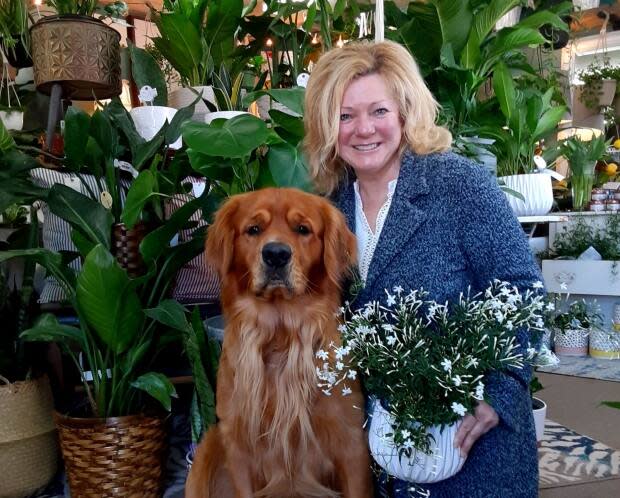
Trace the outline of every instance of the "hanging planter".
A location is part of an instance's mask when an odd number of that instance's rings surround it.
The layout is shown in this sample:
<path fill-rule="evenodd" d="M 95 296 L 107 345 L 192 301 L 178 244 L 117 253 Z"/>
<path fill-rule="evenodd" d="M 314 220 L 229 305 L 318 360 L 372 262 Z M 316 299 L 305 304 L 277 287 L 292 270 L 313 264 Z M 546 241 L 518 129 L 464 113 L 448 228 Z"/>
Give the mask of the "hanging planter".
<path fill-rule="evenodd" d="M 107 99 L 121 94 L 120 53 L 120 33 L 92 16 L 66 15 L 45 17 L 32 26 L 31 33 L 35 83 L 38 91 L 50 95 L 55 84 L 62 86 L 62 95 L 66 98 L 80 100 Z"/>
<path fill-rule="evenodd" d="M 392 438 L 394 419 L 376 399 L 373 406 L 372 418 L 369 430 L 369 447 L 374 460 L 390 475 L 409 482 L 424 484 L 438 482 L 450 478 L 459 472 L 465 462 L 466 458 L 461 456 L 460 449 L 453 446 L 454 438 L 461 423 L 460 421 L 448 426 L 434 426 L 428 431 L 432 437 L 431 450 L 429 454 L 416 450 L 412 451 L 411 458 L 404 455 L 399 455 L 399 451 Z"/>

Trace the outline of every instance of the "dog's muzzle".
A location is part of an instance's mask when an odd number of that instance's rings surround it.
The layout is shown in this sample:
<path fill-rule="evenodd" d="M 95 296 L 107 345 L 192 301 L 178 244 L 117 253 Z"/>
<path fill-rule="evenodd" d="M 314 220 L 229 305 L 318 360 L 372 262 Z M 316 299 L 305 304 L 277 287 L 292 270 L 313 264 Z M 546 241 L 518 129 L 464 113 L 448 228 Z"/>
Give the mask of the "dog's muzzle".
<path fill-rule="evenodd" d="M 289 246 L 285 244 L 276 242 L 270 242 L 265 245 L 262 250 L 262 258 L 268 270 L 272 271 L 284 268 L 289 262 L 292 256 L 292 252 Z"/>

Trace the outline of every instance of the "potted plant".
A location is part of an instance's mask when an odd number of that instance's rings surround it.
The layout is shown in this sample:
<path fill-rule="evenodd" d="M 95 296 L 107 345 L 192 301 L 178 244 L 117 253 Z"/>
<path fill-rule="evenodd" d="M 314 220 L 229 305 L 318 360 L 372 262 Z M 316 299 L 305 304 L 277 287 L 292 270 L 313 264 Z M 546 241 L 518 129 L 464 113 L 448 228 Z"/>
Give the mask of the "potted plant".
<path fill-rule="evenodd" d="M 31 19 L 28 12 L 28 6 L 24 0 L 0 0 L 0 46 L 9 63 L 16 68 L 32 67 L 32 60 L 30 56 L 30 40 L 28 28 Z"/>
<path fill-rule="evenodd" d="M 558 310 L 552 322 L 555 333 L 555 352 L 560 356 L 587 356 L 588 352 L 588 339 L 591 332 L 595 329 L 600 327 L 602 323 L 602 318 L 596 306 L 583 300 L 571 302 L 564 310 Z"/>
<path fill-rule="evenodd" d="M 568 161 L 570 173 L 570 180 L 572 192 L 574 210 L 581 211 L 587 208 L 595 178 L 595 168 L 598 161 L 604 158 L 609 142 L 606 142 L 604 136 L 601 134 L 588 141 L 583 140 L 576 136 L 571 137 L 564 142 L 560 148 L 561 154 L 565 156 Z"/>
<path fill-rule="evenodd" d="M 325 363 L 318 368 L 319 386 L 328 396 L 347 395 L 347 379 L 361 377 L 367 393 L 371 396 L 373 409 L 369 432 L 369 446 L 374 459 L 389 474 L 412 483 L 429 483 L 447 479 L 459 471 L 465 460 L 452 443 L 461 418 L 486 396 L 484 376 L 492 370 L 522 368 L 528 359 L 518 352 L 515 340 L 516 329 L 522 327 L 529 331 L 541 328 L 544 298 L 533 289 L 521 294 L 507 283 L 499 281 L 477 295 L 462 295 L 458 302 L 448 305 L 428 300 L 426 292 L 414 290 L 408 293 L 400 287 L 386 290 L 386 302 L 370 302 L 353 312 L 346 309 L 342 328 L 343 346 L 329 351 L 317 351 L 316 356 Z M 501 322 L 497 318 L 497 310 L 501 310 Z"/>

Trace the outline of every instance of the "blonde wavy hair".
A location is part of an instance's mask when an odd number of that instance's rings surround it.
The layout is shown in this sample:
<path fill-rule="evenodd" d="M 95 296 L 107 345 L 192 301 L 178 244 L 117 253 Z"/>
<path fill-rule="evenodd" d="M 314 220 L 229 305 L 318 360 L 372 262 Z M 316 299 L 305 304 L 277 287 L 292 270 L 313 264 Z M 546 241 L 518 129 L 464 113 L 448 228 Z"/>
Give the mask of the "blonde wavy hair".
<path fill-rule="evenodd" d="M 401 146 L 401 155 L 408 147 L 419 155 L 448 150 L 452 140 L 450 132 L 445 128 L 435 125 L 438 104 L 428 89 L 412 56 L 403 46 L 391 41 L 376 42 L 361 41 L 349 43 L 342 48 L 334 48 L 321 57 L 313 71 L 306 90 L 304 120 L 305 132 L 304 147 L 315 188 L 321 193 L 330 195 L 347 175 L 348 167 L 339 157 L 338 142 L 340 108 L 344 92 L 352 80 L 370 74 L 378 74 L 382 76 L 391 94 L 398 104 L 403 128 L 403 142 Z"/>

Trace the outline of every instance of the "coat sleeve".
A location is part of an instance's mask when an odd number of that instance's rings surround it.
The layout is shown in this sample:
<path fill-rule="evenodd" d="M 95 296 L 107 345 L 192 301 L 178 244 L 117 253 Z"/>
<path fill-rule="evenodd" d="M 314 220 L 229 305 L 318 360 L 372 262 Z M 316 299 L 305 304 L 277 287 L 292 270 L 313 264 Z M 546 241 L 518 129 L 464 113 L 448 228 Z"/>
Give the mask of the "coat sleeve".
<path fill-rule="evenodd" d="M 510 282 L 523 292 L 537 281 L 542 281 L 542 277 L 529 248 L 526 236 L 509 206 L 504 193 L 499 189 L 496 179 L 481 168 L 472 165 L 468 170 L 461 185 L 464 208 L 457 211 L 460 248 L 465 256 L 468 268 L 478 290 L 487 288 L 494 279 Z M 504 372 L 494 372 L 487 376 L 487 396 L 502 421 L 517 432 L 521 425 L 519 421 L 525 416 L 523 404 L 517 401 L 529 396 L 529 383 L 531 379 L 531 367 L 527 366 L 521 369 L 514 369 Z M 530 345 L 529 334 L 525 329 L 518 332 L 519 352 L 524 354 Z M 529 401 L 524 405 L 528 409 Z"/>

